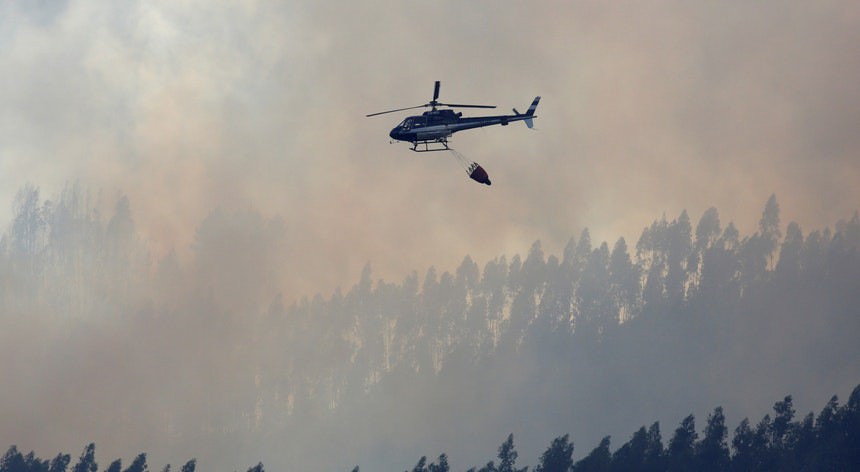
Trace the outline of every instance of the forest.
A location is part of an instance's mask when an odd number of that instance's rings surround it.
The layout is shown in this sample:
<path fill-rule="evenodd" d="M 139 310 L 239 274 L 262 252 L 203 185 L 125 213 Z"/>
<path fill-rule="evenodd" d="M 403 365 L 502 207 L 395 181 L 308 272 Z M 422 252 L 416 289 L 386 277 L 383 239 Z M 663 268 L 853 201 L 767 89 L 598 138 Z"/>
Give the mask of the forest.
<path fill-rule="evenodd" d="M 637 430 L 625 444 L 610 452 L 610 436 L 603 438 L 598 445 L 581 460 L 574 462 L 573 456 L 574 444 L 567 434 L 555 439 L 540 457 L 540 462 L 532 469 L 536 472 L 579 472 L 738 471 L 791 471 L 856 470 L 860 465 L 860 385 L 857 385 L 845 405 L 840 406 L 835 394 L 817 416 L 811 412 L 798 421 L 791 395 L 773 405 L 773 417 L 767 413 L 754 427 L 746 417 L 738 425 L 729 444 L 728 430 L 722 407 L 716 407 L 708 417 L 700 439 L 696 428 L 694 415 L 687 416 L 673 432 L 667 446 L 663 442 L 659 421 Z M 0 472 L 67 472 L 71 457 L 67 454 L 59 454 L 51 461 L 38 459 L 33 452 L 24 455 L 12 445 L 0 460 Z M 518 454 L 514 445 L 514 437 L 511 433 L 498 450 L 498 465 L 493 459 L 480 468 L 472 467 L 466 472 L 527 472 L 530 467 L 516 468 Z M 423 455 L 410 471 L 415 472 L 450 472 L 447 455 L 442 453 L 435 462 L 427 463 L 427 457 Z M 89 444 L 71 470 L 75 472 L 96 472 L 99 468 L 94 456 L 95 444 Z M 104 471 L 109 472 L 147 472 L 146 454 L 139 454 L 128 468 L 122 469 L 122 460 L 116 459 Z M 180 472 L 195 472 L 196 460 L 192 459 L 180 468 Z M 264 472 L 263 464 L 259 463 L 247 472 Z M 169 472 L 172 468 L 167 464 L 161 472 Z M 360 472 L 360 467 L 356 466 L 352 472 Z"/>
<path fill-rule="evenodd" d="M 539 456 L 545 436 L 567 431 L 581 443 L 601 445 L 575 463 L 576 470 L 615 470 L 637 461 L 643 447 L 653 447 L 657 470 L 679 470 L 711 453 L 724 469 L 749 463 L 747 470 L 778 470 L 789 447 L 796 459 L 814 463 L 810 434 L 833 446 L 832 422 L 856 417 L 856 389 L 845 407 L 831 402 L 817 418 L 794 423 L 791 397 L 755 427 L 742 421 L 729 440 L 721 407 L 711 412 L 700 442 L 691 414 L 665 447 L 657 447 L 660 427 L 644 428 L 610 455 L 608 435 L 619 438 L 642 423 L 675 421 L 692 411 L 701 417 L 717 403 L 739 418 L 757 416 L 775 396 L 793 391 L 798 405 L 819 405 L 835 391 L 849 393 L 860 375 L 860 216 L 856 213 L 830 227 L 805 232 L 794 221 L 784 226 L 775 195 L 766 200 L 757 231 L 746 236 L 711 207 L 694 223 L 685 210 L 674 219 L 660 218 L 644 228 L 637 242 L 594 243 L 587 228 L 569 240 L 561 255 L 546 255 L 537 240 L 524 257 L 502 255 L 481 265 L 466 254 L 456 270 L 411 272 L 398 283 L 374 279 L 370 262 L 352 288 L 306 297 L 287 294 L 279 282 L 284 271 L 302 270 L 277 261 L 285 222 L 250 210 L 216 209 L 197 226 L 193 247 L 156 256 L 136 228 L 130 200 L 122 195 L 105 206 L 105 197 L 69 184 L 59 195 L 44 199 L 37 187 L 25 185 L 14 200 L 12 221 L 0 240 L 0 366 L 4 380 L 0 424 L 28 426 L 0 431 L 5 443 L 62 450 L 79 440 L 81 431 L 117 456 L 136 443 L 175 462 L 190 455 L 215 464 L 230 456 L 230 468 L 260 461 L 280 469 L 313 465 L 331 470 L 357 463 L 372 469 L 397 470 L 423 446 L 446 451 L 460 463 L 476 463 L 502 430 L 515 432 L 526 456 Z M 561 435 L 544 454 L 572 451 L 572 443 Z M 415 469 L 441 470 L 444 458 Z M 342 445 L 335 455 L 326 447 L 331 441 Z"/>
<path fill-rule="evenodd" d="M 643 426 L 626 442 L 611 453 L 609 436 L 603 438 L 598 445 L 581 460 L 573 461 L 574 443 L 567 434 L 554 439 L 540 457 L 540 462 L 530 470 L 537 472 L 587 472 L 738 471 L 848 471 L 860 468 L 860 384 L 852 392 L 847 404 L 839 406 L 838 397 L 834 395 L 817 416 L 810 412 L 801 420 L 796 420 L 792 397 L 788 396 L 773 405 L 773 416 L 767 414 L 753 427 L 747 417 L 736 427 L 730 443 L 723 407 L 716 407 L 708 417 L 700 439 L 693 414 L 687 416 L 673 432 L 668 443 L 664 445 L 659 421 L 648 427 Z M 514 447 L 512 434 L 498 449 L 498 463 L 491 461 L 481 467 L 470 468 L 467 472 L 527 472 L 530 467 L 516 468 L 518 454 Z M 411 472 L 449 472 L 447 455 L 441 454 L 436 462 L 427 464 L 427 458 L 422 456 Z"/>

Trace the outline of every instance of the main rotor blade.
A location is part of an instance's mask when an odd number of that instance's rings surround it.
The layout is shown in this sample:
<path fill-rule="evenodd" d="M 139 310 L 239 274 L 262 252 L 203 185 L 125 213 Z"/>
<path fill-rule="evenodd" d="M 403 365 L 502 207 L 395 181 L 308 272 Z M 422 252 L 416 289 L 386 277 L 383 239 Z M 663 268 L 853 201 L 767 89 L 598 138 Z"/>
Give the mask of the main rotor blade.
<path fill-rule="evenodd" d="M 482 105 L 457 104 L 438 103 L 437 105 L 442 106 L 452 107 L 469 108 L 496 108 L 496 106 Z"/>
<path fill-rule="evenodd" d="M 433 99 L 434 103 L 438 98 L 440 90 L 440 81 L 436 80 L 435 83 L 434 90 Z"/>
<path fill-rule="evenodd" d="M 420 105 L 416 106 L 397 109 L 380 112 L 370 114 L 366 115 L 366 117 L 370 117 L 378 115 L 396 112 L 413 109 L 425 107 L 429 106 L 429 104 L 423 104 L 425 105 Z"/>

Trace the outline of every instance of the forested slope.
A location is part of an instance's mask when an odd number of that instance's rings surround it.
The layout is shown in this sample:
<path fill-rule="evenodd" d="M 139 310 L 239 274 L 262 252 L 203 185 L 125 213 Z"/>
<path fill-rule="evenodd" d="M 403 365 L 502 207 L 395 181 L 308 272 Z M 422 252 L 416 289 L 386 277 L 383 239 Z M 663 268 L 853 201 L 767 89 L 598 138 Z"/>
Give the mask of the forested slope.
<path fill-rule="evenodd" d="M 91 201 L 97 199 L 73 186 L 48 201 L 28 185 L 16 197 L 13 220 L 0 241 L 0 346 L 3 377 L 17 379 L 3 389 L 0 419 L 5 424 L 28 424 L 29 428 L 3 431 L 2 439 L 9 444 L 41 444 L 58 450 L 78 442 L 81 430 L 112 452 L 144 440 L 172 457 L 230 455 L 245 464 L 273 456 L 287 466 L 320 457 L 330 467 L 356 462 L 377 467 L 397 467 L 424 447 L 438 448 L 467 463 L 492 447 L 500 431 L 515 432 L 525 453 L 534 458 L 548 439 L 567 431 L 582 444 L 597 444 L 606 434 L 623 435 L 642 423 L 674 421 L 692 412 L 702 415 L 718 404 L 739 418 L 765 410 L 774 396 L 793 391 L 798 405 L 817 405 L 835 392 L 848 393 L 860 376 L 860 217 L 856 214 L 830 228 L 805 232 L 796 224 L 783 225 L 775 196 L 766 202 L 757 232 L 744 236 L 711 208 L 694 223 L 686 212 L 671 220 L 663 217 L 644 229 L 636 244 L 593 242 L 587 229 L 571 240 L 560 255 L 545 254 L 539 241 L 524 256 L 500 256 L 481 265 L 467 255 L 453 272 L 431 268 L 394 282 L 375 280 L 369 263 L 353 287 L 285 304 L 278 274 L 303 268 L 275 263 L 284 222 L 252 211 L 216 210 L 200 224 L 190 254 L 153 257 L 146 241 L 137 232 L 129 200 L 120 196 L 106 218 Z M 332 442 L 342 444 L 335 456 L 327 449 Z"/>

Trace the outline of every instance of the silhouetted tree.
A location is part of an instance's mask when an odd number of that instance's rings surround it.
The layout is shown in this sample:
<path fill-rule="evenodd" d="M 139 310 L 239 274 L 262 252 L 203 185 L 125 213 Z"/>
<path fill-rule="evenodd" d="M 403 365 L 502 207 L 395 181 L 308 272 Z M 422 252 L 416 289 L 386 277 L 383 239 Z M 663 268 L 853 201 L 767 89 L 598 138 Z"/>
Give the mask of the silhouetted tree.
<path fill-rule="evenodd" d="M 536 298 L 545 281 L 545 261 L 540 241 L 536 241 L 532 246 L 524 262 L 520 265 L 518 256 L 514 257 L 510 266 L 509 279 L 510 289 L 513 295 L 513 299 L 510 306 L 511 313 L 504 342 L 506 348 L 515 348 L 525 334 L 527 327 L 537 315 L 537 309 Z"/>
<path fill-rule="evenodd" d="M 12 445 L 0 460 L 0 471 L 5 472 L 21 472 L 25 471 L 25 464 L 23 455 L 18 450 L 16 445 Z"/>
<path fill-rule="evenodd" d="M 727 442 L 727 436 L 728 432 L 725 423 L 725 419 L 722 407 L 717 407 L 711 415 L 709 415 L 702 440 L 698 445 L 696 455 L 697 470 L 704 471 L 722 471 L 727 470 L 730 460 Z"/>
<path fill-rule="evenodd" d="M 783 401 L 776 403 L 773 408 L 775 413 L 772 426 L 772 446 L 778 454 L 787 446 L 786 441 L 794 426 L 792 422 L 795 412 L 793 405 L 792 397 L 790 395 L 785 397 Z"/>
<path fill-rule="evenodd" d="M 611 470 L 616 471 L 641 471 L 646 470 L 646 457 L 648 446 L 648 433 L 643 425 L 638 431 L 636 431 L 629 441 L 617 449 L 612 456 L 611 466 Z"/>
<path fill-rule="evenodd" d="M 95 460 L 95 443 L 91 443 L 85 447 L 80 457 L 78 463 L 73 467 L 73 472 L 96 472 L 98 469 L 98 465 Z"/>
<path fill-rule="evenodd" d="M 49 472 L 66 472 L 68 466 L 71 460 L 71 456 L 69 454 L 65 454 L 59 453 L 51 462 L 49 468 Z"/>
<path fill-rule="evenodd" d="M 775 268 L 774 276 L 778 282 L 785 284 L 796 284 L 801 274 L 801 261 L 803 249 L 803 237 L 801 229 L 797 223 L 793 222 L 788 225 L 786 231 L 786 235 L 781 247 L 779 258 Z"/>
<path fill-rule="evenodd" d="M 427 472 L 427 468 L 426 466 L 427 460 L 426 456 L 422 456 L 413 468 L 411 472 Z M 403 471 L 406 472 L 410 472 L 408 471 Z"/>
<path fill-rule="evenodd" d="M 714 246 L 720 234 L 720 225 L 718 213 L 716 209 L 712 207 L 705 211 L 696 226 L 695 233 L 695 237 L 688 263 L 687 271 L 690 284 L 689 289 L 690 295 L 698 295 L 700 291 L 701 278 L 702 274 L 703 259 L 705 252 Z"/>
<path fill-rule="evenodd" d="M 610 438 L 607 436 L 602 439 L 599 445 L 584 458 L 573 465 L 572 472 L 609 472 L 612 460 L 612 456 L 609 450 Z"/>
<path fill-rule="evenodd" d="M 652 471 L 661 470 L 665 465 L 665 451 L 663 445 L 659 422 L 655 422 L 649 427 L 646 438 L 645 459 L 645 470 Z"/>
<path fill-rule="evenodd" d="M 751 428 L 748 418 L 744 418 L 735 430 L 732 442 L 732 448 L 733 452 L 732 459 L 732 470 L 739 471 L 749 471 L 754 470 L 754 466 L 756 462 L 754 447 L 754 433 Z"/>
<path fill-rule="evenodd" d="M 844 446 L 844 435 L 841 430 L 843 409 L 839 407 L 838 397 L 834 394 L 817 417 L 815 426 L 818 445 L 815 452 L 814 464 L 818 470 L 848 470 L 848 464 L 844 463 L 841 451 Z"/>
<path fill-rule="evenodd" d="M 772 265 L 773 254 L 781 237 L 780 222 L 780 209 L 774 193 L 768 199 L 765 205 L 759 224 L 760 233 L 764 244 L 763 250 L 767 257 L 768 265 Z"/>
<path fill-rule="evenodd" d="M 486 346 L 488 350 L 494 348 L 499 341 L 502 333 L 502 323 L 505 306 L 507 305 L 506 280 L 508 269 L 508 263 L 504 256 L 495 260 L 487 262 L 484 269 L 481 285 L 484 293 L 486 293 L 487 303 L 486 321 L 489 332 L 489 341 Z"/>
<path fill-rule="evenodd" d="M 513 438 L 513 434 L 510 434 L 504 443 L 499 447 L 498 452 L 499 464 L 497 469 L 494 469 L 498 472 L 527 472 L 528 467 L 521 469 L 516 469 L 516 461 L 518 454 L 514 447 Z"/>
<path fill-rule="evenodd" d="M 581 276 L 580 284 L 577 291 L 579 304 L 579 316 L 576 321 L 576 328 L 580 334 L 589 337 L 600 336 L 606 329 L 618 324 L 618 313 L 612 311 L 610 296 L 609 269 L 609 250 L 605 242 L 590 254 Z"/>
<path fill-rule="evenodd" d="M 812 467 L 814 451 L 816 446 L 816 439 L 814 425 L 814 413 L 809 413 L 802 421 L 793 428 L 787 440 L 787 446 L 780 460 L 780 468 L 783 470 L 814 470 Z"/>
<path fill-rule="evenodd" d="M 121 459 L 117 459 L 112 462 L 109 465 L 105 472 L 121 472 L 122 470 L 122 463 Z"/>
<path fill-rule="evenodd" d="M 769 414 L 766 414 L 755 428 L 755 432 L 753 440 L 753 448 L 756 467 L 761 470 L 773 470 L 776 466 L 776 458 L 773 444 L 773 423 Z"/>
<path fill-rule="evenodd" d="M 570 253 L 566 250 L 563 265 L 571 271 L 572 279 L 575 283 L 578 281 L 581 273 L 584 269 L 592 252 L 592 240 L 588 228 L 584 228 L 581 232 L 578 240 Z M 572 237 L 568 245 L 572 245 L 575 241 Z"/>
<path fill-rule="evenodd" d="M 569 442 L 569 435 L 565 434 L 564 436 L 554 439 L 551 445 L 542 455 L 540 459 L 540 463 L 535 467 L 535 472 L 569 472 L 573 464 L 572 457 L 574 446 L 573 442 Z"/>
<path fill-rule="evenodd" d="M 842 414 L 843 428 L 845 432 L 845 459 L 846 463 L 855 468 L 860 467 L 860 383 L 852 391 L 846 404 L 842 410 Z M 856 212 L 854 218 L 855 223 L 858 220 Z"/>
<path fill-rule="evenodd" d="M 715 244 L 705 250 L 702 256 L 701 279 L 699 285 L 699 293 L 703 303 L 723 305 L 735 303 L 739 300 L 740 289 L 739 284 L 741 266 L 738 258 L 739 242 L 739 233 L 731 221 L 726 227 L 722 234 Z"/>
<path fill-rule="evenodd" d="M 11 231 L 11 248 L 14 254 L 19 254 L 23 256 L 33 256 L 40 250 L 41 240 L 44 235 L 45 221 L 40 202 L 39 189 L 33 185 L 27 184 L 17 192 L 13 204 L 13 221 Z"/>
<path fill-rule="evenodd" d="M 619 321 L 624 321 L 636 315 L 638 310 L 641 287 L 638 267 L 633 264 L 629 255 L 625 239 L 623 237 L 618 239 L 612 251 L 609 264 L 609 286 L 612 310 L 616 314 Z"/>
<path fill-rule="evenodd" d="M 804 278 L 808 280 L 817 279 L 823 279 L 827 273 L 826 264 L 826 253 L 831 241 L 831 234 L 828 228 L 822 231 L 814 231 L 808 235 L 804 242 L 803 251 L 801 258 L 801 266 Z"/>
<path fill-rule="evenodd" d="M 185 464 L 181 467 L 180 472 L 195 472 L 196 470 L 196 459 L 191 459 Z"/>
<path fill-rule="evenodd" d="M 264 466 L 263 466 L 262 462 L 258 462 L 258 464 L 250 468 L 249 468 L 247 472 L 265 472 Z"/>
<path fill-rule="evenodd" d="M 124 472 L 147 472 L 148 468 L 146 461 L 146 453 L 141 453 L 133 460 L 131 465 L 127 468 L 126 468 Z"/>
<path fill-rule="evenodd" d="M 462 311 L 457 318 L 461 324 L 456 330 L 463 344 L 473 348 L 480 346 L 485 328 L 485 307 L 475 299 L 480 281 L 480 267 L 467 254 L 456 271 L 456 284 L 458 292 L 457 302 L 459 306 L 450 308 L 452 313 L 458 310 Z M 402 310 L 395 314 L 396 319 L 396 314 L 402 313 Z"/>
<path fill-rule="evenodd" d="M 447 455 L 443 453 L 438 457 L 437 462 L 430 464 L 427 468 L 427 472 L 449 472 L 450 468 L 448 462 Z"/>
<path fill-rule="evenodd" d="M 779 226 L 779 206 L 776 202 L 775 196 L 771 195 L 766 204 L 759 225 L 759 230 L 756 234 L 744 239 L 741 246 L 742 286 L 748 288 L 765 280 L 768 268 L 772 264 L 773 254 L 777 246 L 781 233 Z"/>
<path fill-rule="evenodd" d="M 690 220 L 686 210 L 683 210 L 680 216 L 669 226 L 665 250 L 668 269 L 666 276 L 666 291 L 668 299 L 674 304 L 679 304 L 686 299 L 687 284 L 689 277 L 687 269 L 693 257 L 693 246 L 691 232 L 692 232 Z"/>
<path fill-rule="evenodd" d="M 637 257 L 638 264 L 642 267 L 644 278 L 643 292 L 642 297 L 644 308 L 652 312 L 658 310 L 662 307 L 667 295 L 665 275 L 668 271 L 668 262 L 665 254 L 666 240 L 666 234 L 668 230 L 668 223 L 664 215 L 660 221 L 654 221 L 650 227 L 644 229 L 636 245 Z"/>
<path fill-rule="evenodd" d="M 692 414 L 683 419 L 681 424 L 675 431 L 673 436 L 670 440 L 667 451 L 668 471 L 686 471 L 695 469 L 695 451 L 698 435 L 695 429 L 695 418 Z"/>
<path fill-rule="evenodd" d="M 494 461 L 489 461 L 487 464 L 480 469 L 477 470 L 477 472 L 497 472 Z M 470 472 L 475 472 L 475 468 L 471 468 Z"/>
<path fill-rule="evenodd" d="M 528 334 L 532 343 L 537 347 L 540 354 L 551 356 L 556 355 L 562 344 L 566 343 L 568 339 L 572 305 L 573 289 L 568 271 L 562 266 L 560 261 L 553 255 L 548 258 L 546 265 L 546 284 L 538 306 L 537 316 L 530 328 Z"/>
<path fill-rule="evenodd" d="M 31 451 L 31 452 L 24 456 L 24 469 L 28 472 L 48 472 L 49 466 L 49 461 L 44 460 L 44 461 L 35 456 L 35 452 Z"/>

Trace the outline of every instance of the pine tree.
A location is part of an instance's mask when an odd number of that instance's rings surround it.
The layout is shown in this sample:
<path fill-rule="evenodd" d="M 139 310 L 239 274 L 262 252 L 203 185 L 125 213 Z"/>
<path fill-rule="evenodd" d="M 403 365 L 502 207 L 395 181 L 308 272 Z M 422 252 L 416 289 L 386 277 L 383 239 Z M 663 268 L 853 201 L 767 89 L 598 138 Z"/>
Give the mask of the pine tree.
<path fill-rule="evenodd" d="M 142 453 L 135 457 L 132 463 L 124 472 L 147 472 L 148 468 L 146 461 L 146 453 Z"/>
<path fill-rule="evenodd" d="M 427 465 L 426 467 L 427 460 L 426 456 L 422 456 L 413 468 L 411 472 L 428 472 Z M 410 472 L 408 471 L 403 471 L 406 472 Z"/>
<path fill-rule="evenodd" d="M 49 467 L 48 472 L 66 472 L 68 466 L 71 460 L 71 456 L 67 454 L 60 453 L 52 460 Z"/>
<path fill-rule="evenodd" d="M 675 432 L 669 443 L 668 450 L 668 471 L 681 471 L 694 470 L 694 456 L 698 435 L 695 429 L 695 416 L 691 414 L 685 418 Z"/>
<path fill-rule="evenodd" d="M 191 459 L 185 464 L 181 467 L 180 472 L 195 472 L 196 468 L 196 459 Z"/>
<path fill-rule="evenodd" d="M 428 466 L 427 471 L 430 472 L 449 472 L 450 470 L 449 463 L 448 465 L 447 455 L 443 453 L 438 458 L 436 463 L 432 463 Z"/>
<path fill-rule="evenodd" d="M 264 466 L 263 466 L 262 462 L 258 462 L 258 464 L 250 468 L 249 468 L 247 472 L 265 472 Z"/>
<path fill-rule="evenodd" d="M 603 438 L 597 447 L 593 450 L 584 458 L 573 465 L 572 472 L 609 472 L 612 464 L 612 456 L 609 450 L 610 442 L 609 436 Z"/>
<path fill-rule="evenodd" d="M 539 465 L 535 468 L 535 472 L 568 472 L 572 467 L 572 456 L 574 448 L 574 444 L 569 441 L 569 435 L 565 434 L 564 436 L 554 439 L 549 448 L 542 454 Z"/>
<path fill-rule="evenodd" d="M 515 465 L 518 454 L 514 447 L 513 440 L 513 434 L 510 434 L 505 442 L 498 448 L 499 467 L 495 470 L 498 472 L 527 472 L 528 467 L 521 469 L 517 469 Z"/>
<path fill-rule="evenodd" d="M 696 462 L 698 465 L 698 470 L 705 471 L 723 471 L 727 469 L 729 464 L 729 451 L 727 443 L 727 429 L 725 425 L 725 419 L 722 407 L 717 407 L 714 411 L 708 418 L 704 434 L 704 437 L 697 447 L 696 456 Z"/>
<path fill-rule="evenodd" d="M 25 464 L 23 455 L 18 450 L 16 445 L 12 445 L 0 460 L 0 471 L 5 472 L 21 472 L 25 471 Z"/>
<path fill-rule="evenodd" d="M 73 472 L 96 472 L 98 469 L 98 465 L 95 460 L 95 447 L 94 443 L 90 443 L 84 450 L 81 455 L 78 462 L 73 469 Z"/>

